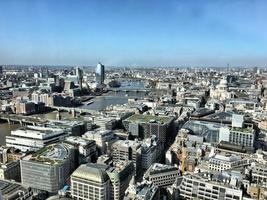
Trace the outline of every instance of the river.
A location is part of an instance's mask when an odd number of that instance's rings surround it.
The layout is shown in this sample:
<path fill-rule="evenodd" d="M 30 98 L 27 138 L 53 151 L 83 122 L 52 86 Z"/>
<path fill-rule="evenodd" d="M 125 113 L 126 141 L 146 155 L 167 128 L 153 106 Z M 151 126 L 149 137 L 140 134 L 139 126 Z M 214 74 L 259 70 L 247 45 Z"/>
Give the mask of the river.
<path fill-rule="evenodd" d="M 112 105 L 123 104 L 127 103 L 129 98 L 144 98 L 144 93 L 140 92 L 139 93 L 133 92 L 127 92 L 129 93 L 121 92 L 108 92 L 102 96 L 98 96 L 92 99 L 93 103 L 89 105 L 84 105 L 80 107 L 82 108 L 86 108 L 92 110 L 102 110 L 106 108 L 107 106 Z M 5 137 L 6 135 L 10 135 L 11 131 L 12 130 L 16 129 L 21 126 L 19 124 L 9 125 L 8 123 L 0 124 L 0 145 L 5 145 Z M 144 83 L 140 81 L 123 81 L 122 80 L 120 89 L 143 89 L 144 87 Z M 41 114 L 37 114 L 38 117 L 52 120 L 56 119 L 56 116 L 57 112 L 49 112 L 51 113 Z M 63 120 L 66 119 L 71 119 L 71 115 L 70 115 L 66 112 L 62 112 L 61 115 Z"/>

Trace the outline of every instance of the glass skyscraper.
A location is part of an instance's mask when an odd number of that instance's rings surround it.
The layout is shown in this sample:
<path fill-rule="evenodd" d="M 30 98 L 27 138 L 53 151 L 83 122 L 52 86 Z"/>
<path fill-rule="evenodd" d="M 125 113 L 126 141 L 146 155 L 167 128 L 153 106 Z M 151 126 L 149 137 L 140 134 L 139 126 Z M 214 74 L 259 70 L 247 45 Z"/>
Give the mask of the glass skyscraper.
<path fill-rule="evenodd" d="M 103 64 L 99 63 L 98 64 L 96 68 L 95 74 L 96 78 L 96 82 L 99 84 L 103 84 L 104 83 L 105 75 L 105 68 Z"/>

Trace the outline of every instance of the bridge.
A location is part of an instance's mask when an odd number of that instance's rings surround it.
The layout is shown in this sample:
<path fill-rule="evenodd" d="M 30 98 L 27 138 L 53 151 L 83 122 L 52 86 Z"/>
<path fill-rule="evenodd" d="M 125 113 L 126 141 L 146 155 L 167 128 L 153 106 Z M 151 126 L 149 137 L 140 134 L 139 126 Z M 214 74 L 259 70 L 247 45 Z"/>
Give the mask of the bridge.
<path fill-rule="evenodd" d="M 98 112 L 95 110 L 91 110 L 83 108 L 75 107 L 71 107 L 55 106 L 50 106 L 50 108 L 55 109 L 59 111 L 67 111 L 65 112 L 73 113 L 73 110 L 75 113 L 86 114 L 94 114 Z"/>
<path fill-rule="evenodd" d="M 23 126 L 28 125 L 32 125 L 34 126 L 40 123 L 41 123 L 47 122 L 47 120 L 38 118 L 39 117 L 25 116 L 21 115 L 9 114 L 1 113 L 0 115 L 0 119 L 4 121 L 6 121 L 10 124 L 19 123 Z"/>
<path fill-rule="evenodd" d="M 141 92 L 146 93 L 151 92 L 151 89 L 147 88 L 140 89 L 128 88 L 109 88 L 106 90 L 116 92 L 123 92 L 128 93 L 126 92 L 131 92 L 140 93 L 138 92 L 143 93 Z"/>

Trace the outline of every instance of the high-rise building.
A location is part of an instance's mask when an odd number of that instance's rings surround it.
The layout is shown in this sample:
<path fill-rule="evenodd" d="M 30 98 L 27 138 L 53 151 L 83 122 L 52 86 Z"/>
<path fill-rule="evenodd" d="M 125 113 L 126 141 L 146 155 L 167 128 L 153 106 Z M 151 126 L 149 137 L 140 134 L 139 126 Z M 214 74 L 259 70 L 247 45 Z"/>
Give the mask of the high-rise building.
<path fill-rule="evenodd" d="M 83 75 L 83 70 L 81 68 L 77 67 L 76 70 L 76 75 L 78 79 L 79 88 L 82 89 Z"/>
<path fill-rule="evenodd" d="M 98 64 L 96 68 L 95 74 L 96 78 L 96 82 L 99 84 L 103 84 L 104 83 L 105 75 L 105 68 L 103 64 L 99 63 Z"/>
<path fill-rule="evenodd" d="M 3 73 L 3 66 L 0 66 L 0 77 Z"/>

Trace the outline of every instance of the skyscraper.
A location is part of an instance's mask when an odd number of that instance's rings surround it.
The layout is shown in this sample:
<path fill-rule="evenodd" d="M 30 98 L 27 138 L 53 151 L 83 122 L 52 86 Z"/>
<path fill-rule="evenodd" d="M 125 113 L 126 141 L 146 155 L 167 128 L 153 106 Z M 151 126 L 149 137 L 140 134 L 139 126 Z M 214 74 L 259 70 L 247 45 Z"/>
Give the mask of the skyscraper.
<path fill-rule="evenodd" d="M 3 66 L 0 66 L 0 77 L 3 73 Z"/>
<path fill-rule="evenodd" d="M 98 62 L 98 66 L 97 64 L 95 75 L 96 75 L 96 81 L 98 84 L 102 84 L 104 83 L 105 75 L 105 68 L 103 64 L 99 63 Z"/>
<path fill-rule="evenodd" d="M 83 70 L 81 68 L 77 67 L 76 70 L 76 75 L 78 79 L 78 83 L 81 90 L 82 88 L 83 74 Z"/>

